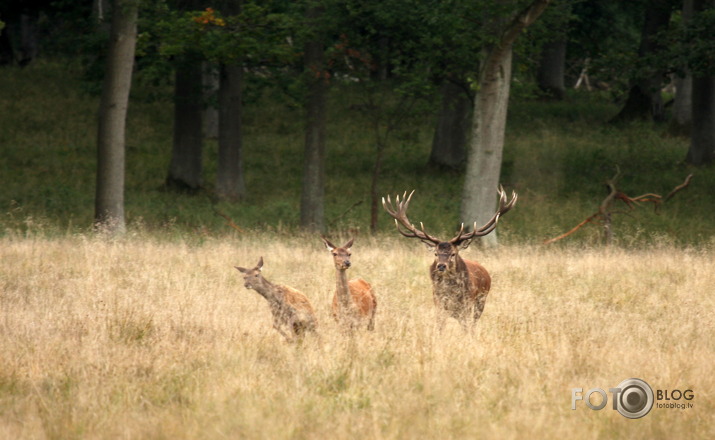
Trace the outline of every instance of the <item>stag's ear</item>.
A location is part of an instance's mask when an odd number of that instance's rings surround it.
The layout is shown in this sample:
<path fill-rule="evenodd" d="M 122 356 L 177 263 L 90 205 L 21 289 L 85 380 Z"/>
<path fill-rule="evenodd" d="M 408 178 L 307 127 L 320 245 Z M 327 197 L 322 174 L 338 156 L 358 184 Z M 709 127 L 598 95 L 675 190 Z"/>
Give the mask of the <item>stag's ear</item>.
<path fill-rule="evenodd" d="M 348 249 L 350 249 L 352 246 L 354 242 L 354 238 L 351 238 L 343 247 L 343 248 Z"/>
<path fill-rule="evenodd" d="M 321 238 L 325 245 L 328 250 L 328 251 L 332 252 L 335 247 L 326 237 L 322 236 L 321 237 Z"/>
<path fill-rule="evenodd" d="M 248 269 L 242 267 L 234 266 L 236 269 L 242 273 L 247 273 L 248 271 Z"/>
<path fill-rule="evenodd" d="M 261 256 L 257 264 L 256 269 L 261 270 L 263 266 L 263 257 Z"/>

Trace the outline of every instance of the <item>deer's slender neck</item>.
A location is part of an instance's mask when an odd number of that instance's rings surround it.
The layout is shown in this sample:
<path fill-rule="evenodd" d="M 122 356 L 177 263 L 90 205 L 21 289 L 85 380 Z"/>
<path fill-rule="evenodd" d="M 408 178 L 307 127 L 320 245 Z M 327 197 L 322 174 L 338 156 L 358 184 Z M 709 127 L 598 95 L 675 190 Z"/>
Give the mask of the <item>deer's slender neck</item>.
<path fill-rule="evenodd" d="M 263 282 L 255 287 L 256 291 L 264 297 L 270 304 L 274 305 L 279 305 L 283 303 L 284 297 L 283 292 L 277 286 L 265 279 L 263 279 Z"/>
<path fill-rule="evenodd" d="M 350 303 L 350 292 L 347 277 L 347 270 L 336 269 L 336 291 L 338 299 L 342 307 L 348 307 Z"/>

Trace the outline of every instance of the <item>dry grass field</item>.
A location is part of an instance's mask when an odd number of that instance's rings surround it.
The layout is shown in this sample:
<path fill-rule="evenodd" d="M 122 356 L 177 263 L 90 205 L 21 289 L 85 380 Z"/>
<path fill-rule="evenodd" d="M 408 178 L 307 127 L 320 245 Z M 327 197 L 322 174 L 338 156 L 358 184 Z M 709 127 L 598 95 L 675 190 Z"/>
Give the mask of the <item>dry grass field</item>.
<path fill-rule="evenodd" d="M 487 253 L 471 247 L 462 255 L 482 261 L 494 278 L 483 318 L 472 333 L 464 333 L 454 320 L 440 333 L 435 327 L 427 269 L 432 257 L 421 245 L 391 236 L 383 240 L 358 236 L 353 251 L 352 277 L 360 276 L 374 284 L 379 300 L 375 332 L 342 335 L 328 313 L 335 282 L 333 264 L 318 237 L 280 238 L 260 235 L 242 238 L 206 239 L 197 244 L 138 236 L 110 242 L 82 236 L 52 239 L 10 236 L 0 239 L 0 439 L 293 439 L 630 438 L 715 438 L 715 298 L 715 252 L 711 245 L 698 250 L 664 247 L 640 250 L 507 246 Z M 253 266 L 262 255 L 266 279 L 296 287 L 311 299 L 318 315 L 320 338 L 310 337 L 299 344 L 288 344 L 272 327 L 268 304 L 253 291 L 246 290 L 234 265 Z M 642 419 L 629 420 L 607 406 L 601 412 L 588 409 L 582 400 L 571 410 L 571 388 L 609 388 L 632 376 L 645 380 L 654 389 L 692 389 L 692 409 L 654 409 Z"/>

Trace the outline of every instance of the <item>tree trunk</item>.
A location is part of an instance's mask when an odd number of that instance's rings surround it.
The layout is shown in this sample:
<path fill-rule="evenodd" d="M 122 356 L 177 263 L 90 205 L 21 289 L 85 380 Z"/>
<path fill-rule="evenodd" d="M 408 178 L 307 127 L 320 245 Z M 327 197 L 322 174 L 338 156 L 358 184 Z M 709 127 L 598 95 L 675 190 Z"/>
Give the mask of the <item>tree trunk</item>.
<path fill-rule="evenodd" d="M 629 91 L 628 97 L 624 106 L 612 121 L 618 122 L 642 119 L 651 119 L 657 122 L 664 121 L 665 117 L 663 102 L 661 96 L 661 89 L 663 82 L 664 72 L 660 70 L 652 71 L 648 74 L 643 74 L 637 78 Z M 650 0 L 646 7 L 646 14 L 641 36 L 641 40 L 638 52 L 639 60 L 651 55 L 660 51 L 660 45 L 657 39 L 658 33 L 665 29 L 668 25 L 672 11 L 672 0 Z"/>
<path fill-rule="evenodd" d="M 566 47 L 567 47 L 566 40 L 561 39 L 559 40 L 546 43 L 542 49 L 537 75 L 537 81 L 540 89 L 548 99 L 561 100 L 565 99 L 565 88 L 564 79 L 565 69 Z"/>
<path fill-rule="evenodd" d="M 243 70 L 241 65 L 222 65 L 220 73 L 219 106 L 219 147 L 216 192 L 219 197 L 228 200 L 236 201 L 242 199 L 246 194 L 243 166 L 242 135 L 242 92 Z"/>
<path fill-rule="evenodd" d="M 36 23 L 38 19 L 36 15 L 31 15 L 23 13 L 20 17 L 20 57 L 18 61 L 20 66 L 25 66 L 37 57 L 38 50 L 37 33 L 37 25 Z"/>
<path fill-rule="evenodd" d="M 110 233 L 123 233 L 125 229 L 124 199 L 125 159 L 125 137 L 126 119 L 134 60 L 137 31 L 138 10 L 136 2 L 129 0 L 113 0 L 112 5 L 113 10 L 108 55 L 99 111 L 97 170 L 95 206 L 95 224 L 97 228 Z"/>
<path fill-rule="evenodd" d="M 5 26 L 0 29 L 0 66 L 11 65 L 14 61 L 14 53 L 8 27 L 8 23 L 5 21 Z"/>
<path fill-rule="evenodd" d="M 692 121 L 692 76 L 688 71 L 685 77 L 675 79 L 675 85 L 676 93 L 673 106 L 673 124 L 675 127 L 675 132 L 686 133 L 690 133 Z"/>
<path fill-rule="evenodd" d="M 304 49 L 304 62 L 308 84 L 308 96 L 306 106 L 303 179 L 300 206 L 300 223 L 302 228 L 313 231 L 323 231 L 325 227 L 324 216 L 325 146 L 325 136 L 327 109 L 326 98 L 328 86 L 327 79 L 324 74 L 324 49 L 323 44 L 317 37 L 306 43 Z M 319 8 L 310 8 L 306 13 L 307 20 L 315 20 L 322 13 Z"/>
<path fill-rule="evenodd" d="M 106 20 L 109 15 L 110 17 L 111 4 L 110 0 L 92 0 L 92 18 L 97 21 L 97 23 L 103 24 Z"/>
<path fill-rule="evenodd" d="M 202 124 L 204 137 L 208 139 L 218 139 L 219 121 L 218 100 L 220 84 L 220 74 L 219 69 L 214 63 L 204 62 L 202 65 L 202 90 L 204 107 L 203 110 Z"/>
<path fill-rule="evenodd" d="M 535 0 L 515 17 L 504 29 L 500 41 L 488 51 L 480 70 L 478 92 L 475 98 L 472 130 L 462 197 L 460 219 L 467 226 L 476 221 L 478 226 L 485 224 L 494 213 L 497 201 L 497 191 L 500 175 L 511 77 L 512 45 L 522 30 L 533 23 L 541 14 L 548 4 L 550 0 Z M 481 244 L 488 246 L 497 246 L 497 236 L 495 231 L 479 240 Z"/>
<path fill-rule="evenodd" d="M 175 97 L 173 141 L 172 156 L 166 183 L 168 188 L 179 191 L 194 192 L 199 190 L 202 184 L 202 96 L 201 89 L 202 79 L 201 64 L 196 58 L 188 57 L 177 64 L 175 80 Z"/>
<path fill-rule="evenodd" d="M 467 136 L 469 112 L 471 101 L 464 86 L 448 79 L 441 85 L 442 105 L 433 139 L 431 152 L 428 164 L 438 168 L 444 168 L 457 170 L 465 167 Z"/>
<path fill-rule="evenodd" d="M 692 103 L 692 120 L 691 143 L 686 159 L 688 163 L 698 166 L 712 163 L 715 158 L 715 76 L 708 77 L 694 77 L 692 83 L 693 92 Z"/>
<path fill-rule="evenodd" d="M 673 107 L 673 119 L 671 125 L 671 131 L 678 134 L 683 134 L 690 135 L 692 122 L 692 76 L 687 68 L 684 77 L 676 77 L 675 82 L 675 95 Z M 692 18 L 693 12 L 693 0 L 684 0 L 683 5 L 682 16 L 683 24 L 689 23 Z"/>
<path fill-rule="evenodd" d="M 698 166 L 712 163 L 715 158 L 715 76 L 709 76 L 705 73 L 701 75 L 693 75 L 692 84 L 692 120 L 691 143 L 686 158 L 688 163 Z M 693 0 L 692 5 L 694 14 L 707 10 L 715 9 L 715 0 Z"/>
<path fill-rule="evenodd" d="M 467 226 L 476 221 L 478 227 L 484 224 L 492 217 L 496 203 L 496 191 L 499 184 L 510 87 L 512 58 L 512 51 L 510 46 L 508 49 L 494 50 L 487 59 L 487 63 L 480 79 L 479 92 L 475 98 L 472 133 L 462 198 L 461 221 Z M 488 246 L 497 246 L 497 236 L 496 231 L 480 239 L 481 244 Z"/>
<path fill-rule="evenodd" d="M 377 231 L 379 207 L 380 193 L 378 185 L 383 166 L 384 154 L 387 144 L 387 134 L 382 140 L 380 137 L 378 132 L 376 144 L 376 153 L 371 182 L 370 192 L 371 196 L 370 225 L 370 231 L 374 235 Z"/>

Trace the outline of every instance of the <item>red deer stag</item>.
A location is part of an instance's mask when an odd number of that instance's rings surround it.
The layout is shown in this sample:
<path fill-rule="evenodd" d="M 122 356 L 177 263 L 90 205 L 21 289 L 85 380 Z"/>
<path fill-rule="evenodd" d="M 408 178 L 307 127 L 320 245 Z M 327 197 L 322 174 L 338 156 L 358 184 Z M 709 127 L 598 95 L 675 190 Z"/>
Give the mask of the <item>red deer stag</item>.
<path fill-rule="evenodd" d="M 245 287 L 256 291 L 268 301 L 273 318 L 273 327 L 286 338 L 289 342 L 293 342 L 296 338 L 302 338 L 307 331 L 316 331 L 317 323 L 313 309 L 307 297 L 301 292 L 290 287 L 271 283 L 262 276 L 263 258 L 261 257 L 255 267 L 251 269 L 235 266 L 243 275 Z"/>
<path fill-rule="evenodd" d="M 332 315 L 340 325 L 349 330 L 359 327 L 367 320 L 367 330 L 374 330 L 374 321 L 377 304 L 376 298 L 371 285 L 367 282 L 359 278 L 348 281 L 346 272 L 351 266 L 351 249 L 354 239 L 350 239 L 346 244 L 341 247 L 334 246 L 327 238 L 322 237 L 323 242 L 332 256 L 336 271 L 336 288 L 332 304 Z"/>
<path fill-rule="evenodd" d="M 387 213 L 394 218 L 399 233 L 408 238 L 416 238 L 435 249 L 435 259 L 430 268 L 430 276 L 433 287 L 433 298 L 438 311 L 438 328 L 443 328 L 447 315 L 457 319 L 463 327 L 467 328 L 469 317 L 472 316 L 472 325 L 480 318 L 491 286 L 491 279 L 486 269 L 477 262 L 463 259 L 458 254 L 459 250 L 468 247 L 474 238 L 487 235 L 496 228 L 499 217 L 511 209 L 517 201 L 517 194 L 512 192 L 512 199 L 508 202 L 504 189 L 499 187 L 499 208 L 492 218 L 483 226 L 478 229 L 475 221 L 471 232 L 464 232 L 464 223 L 456 236 L 448 241 L 443 241 L 426 233 L 423 224 L 418 230 L 407 218 L 407 209 L 414 191 L 407 196 L 406 191 L 401 200 L 399 194 L 396 198 L 397 210 L 393 205 L 389 197 L 382 199 L 382 204 Z"/>

